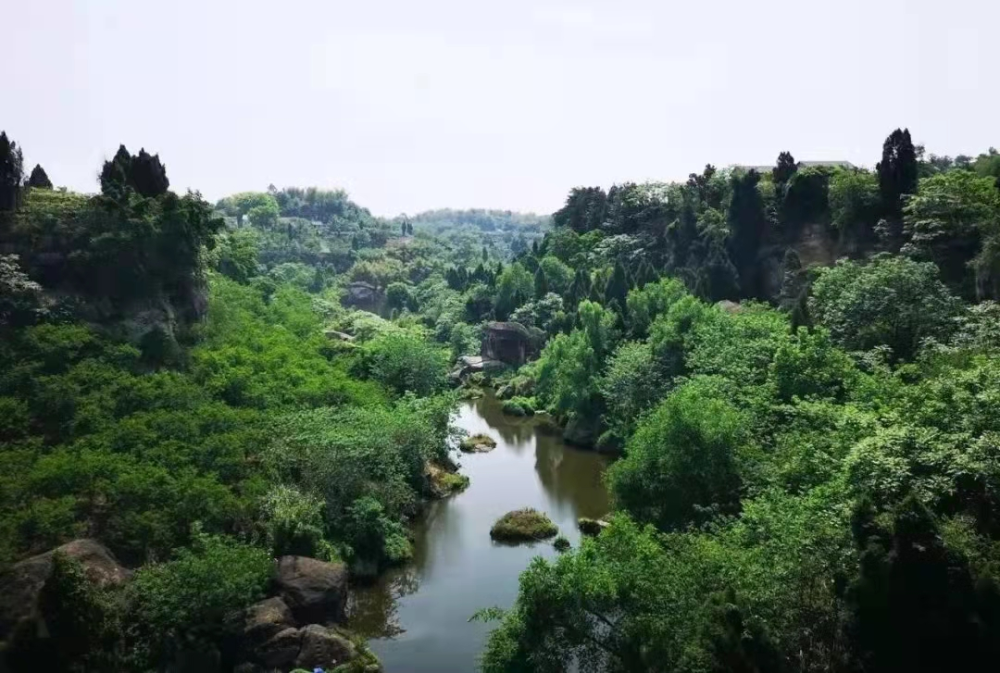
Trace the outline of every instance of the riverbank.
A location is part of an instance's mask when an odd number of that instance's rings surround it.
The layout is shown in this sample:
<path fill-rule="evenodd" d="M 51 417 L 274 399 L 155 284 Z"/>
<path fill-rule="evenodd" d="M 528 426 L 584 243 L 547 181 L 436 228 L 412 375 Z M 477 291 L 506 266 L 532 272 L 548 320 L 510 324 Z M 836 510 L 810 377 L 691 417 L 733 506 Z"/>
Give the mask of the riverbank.
<path fill-rule="evenodd" d="M 534 556 L 556 557 L 552 540 L 509 546 L 491 540 L 489 530 L 498 517 L 512 510 L 530 506 L 548 515 L 575 547 L 582 538 L 575 523 L 579 517 L 601 518 L 609 509 L 608 497 L 600 478 L 609 459 L 596 453 L 570 447 L 537 419 L 506 416 L 493 392 L 487 389 L 480 399 L 461 402 L 453 423 L 471 435 L 484 434 L 498 442 L 495 449 L 487 453 L 454 455 L 461 465 L 461 473 L 470 479 L 469 487 L 456 495 L 429 503 L 422 515 L 413 522 L 414 553 L 412 561 L 383 573 L 373 585 L 353 588 L 348 606 L 348 626 L 369 639 L 369 647 L 381 660 L 386 673 L 420 672 L 463 673 L 474 670 L 491 625 L 467 621 L 477 610 L 493 606 L 508 607 L 517 595 L 518 577 Z"/>

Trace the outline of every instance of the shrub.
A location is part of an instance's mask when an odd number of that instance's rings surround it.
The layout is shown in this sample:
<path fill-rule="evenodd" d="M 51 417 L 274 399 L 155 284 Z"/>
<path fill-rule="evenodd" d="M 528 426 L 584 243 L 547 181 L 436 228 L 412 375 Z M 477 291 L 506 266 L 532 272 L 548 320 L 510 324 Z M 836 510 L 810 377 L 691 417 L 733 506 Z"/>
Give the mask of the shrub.
<path fill-rule="evenodd" d="M 508 542 L 516 542 L 540 540 L 557 535 L 559 529 L 545 514 L 529 508 L 509 512 L 496 521 L 490 531 L 490 535 L 493 540 Z"/>

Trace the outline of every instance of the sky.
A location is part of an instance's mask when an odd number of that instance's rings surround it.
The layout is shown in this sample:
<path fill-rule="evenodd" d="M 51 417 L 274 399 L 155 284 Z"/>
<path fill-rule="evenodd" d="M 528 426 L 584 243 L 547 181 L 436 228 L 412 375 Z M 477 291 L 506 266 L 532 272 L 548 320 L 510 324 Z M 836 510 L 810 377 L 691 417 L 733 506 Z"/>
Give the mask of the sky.
<path fill-rule="evenodd" d="M 682 180 L 705 165 L 770 164 L 783 149 L 801 160 L 844 160 L 873 167 L 884 139 L 895 127 L 909 127 L 916 141 L 935 154 L 977 154 L 1000 142 L 1000 90 L 994 44 L 1000 13 L 997 0 L 773 0 L 631 1 L 321 0 L 0 0 L 6 46 L 0 62 L 0 127 L 23 148 L 26 165 L 42 164 L 55 184 L 95 192 L 100 165 L 120 144 L 161 154 L 174 190 L 197 189 L 210 201 L 237 192 L 295 185 L 347 189 L 355 201 L 384 216 L 443 207 L 483 207 L 547 213 L 560 207 L 571 187 L 651 180 Z"/>

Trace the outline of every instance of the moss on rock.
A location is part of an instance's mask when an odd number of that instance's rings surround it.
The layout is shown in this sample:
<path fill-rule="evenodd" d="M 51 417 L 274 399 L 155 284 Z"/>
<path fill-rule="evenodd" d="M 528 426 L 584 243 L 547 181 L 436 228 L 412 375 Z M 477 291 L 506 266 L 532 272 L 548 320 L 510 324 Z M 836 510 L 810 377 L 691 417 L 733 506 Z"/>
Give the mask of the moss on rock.
<path fill-rule="evenodd" d="M 459 446 L 461 451 L 469 453 L 483 453 L 491 451 L 496 447 L 496 441 L 487 435 L 483 434 L 476 434 L 463 439 Z"/>
<path fill-rule="evenodd" d="M 597 520 L 585 517 L 580 517 L 578 520 L 578 528 L 584 535 L 595 536 L 599 534 L 608 524 L 607 522 L 601 520 Z"/>
<path fill-rule="evenodd" d="M 516 542 L 542 540 L 558 534 L 558 528 L 545 514 L 530 508 L 526 508 L 509 512 L 496 521 L 490 531 L 491 539 L 507 542 Z"/>

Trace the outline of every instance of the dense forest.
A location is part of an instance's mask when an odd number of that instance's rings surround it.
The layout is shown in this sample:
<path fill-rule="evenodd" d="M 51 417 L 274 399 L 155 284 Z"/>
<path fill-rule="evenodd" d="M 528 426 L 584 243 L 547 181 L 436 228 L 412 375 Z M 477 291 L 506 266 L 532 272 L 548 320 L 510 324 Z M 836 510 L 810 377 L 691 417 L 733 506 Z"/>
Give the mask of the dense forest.
<path fill-rule="evenodd" d="M 905 129 L 888 135 L 874 171 L 834 162 L 800 162 L 784 151 L 771 169 L 706 167 L 685 181 L 576 188 L 551 218 L 497 211 L 436 211 L 384 220 L 336 190 L 289 188 L 234 194 L 211 205 L 197 193 L 175 194 L 160 156 L 121 148 L 100 170 L 99 192 L 91 196 L 56 188 L 41 165 L 27 172 L 20 146 L 0 133 L 0 566 L 8 578 L 49 550 L 82 537 L 98 541 L 129 570 L 128 582 L 98 582 L 72 554 L 52 554 L 29 615 L 17 610 L 23 594 L 0 596 L 0 655 L 12 670 L 183 670 L 194 655 L 208 655 L 216 670 L 267 670 L 231 643 L 234 616 L 268 597 L 275 583 L 275 558 L 310 557 L 362 580 L 412 555 L 408 525 L 429 500 L 465 486 L 448 453 L 456 438 L 448 420 L 460 395 L 492 385 L 511 414 L 547 413 L 569 442 L 620 456 L 605 475 L 616 509 L 602 533 L 550 562 L 538 558 L 523 574 L 517 603 L 480 614 L 499 621 L 481 661 L 484 671 L 794 671 L 980 670 L 1000 652 L 1000 326 L 1000 155 L 993 149 L 976 157 L 927 155 Z M 530 360 L 468 377 L 447 376 L 458 357 L 479 353 L 485 332 L 498 322 L 521 326 Z M 343 670 L 371 670 L 371 658 L 358 655 Z"/>

